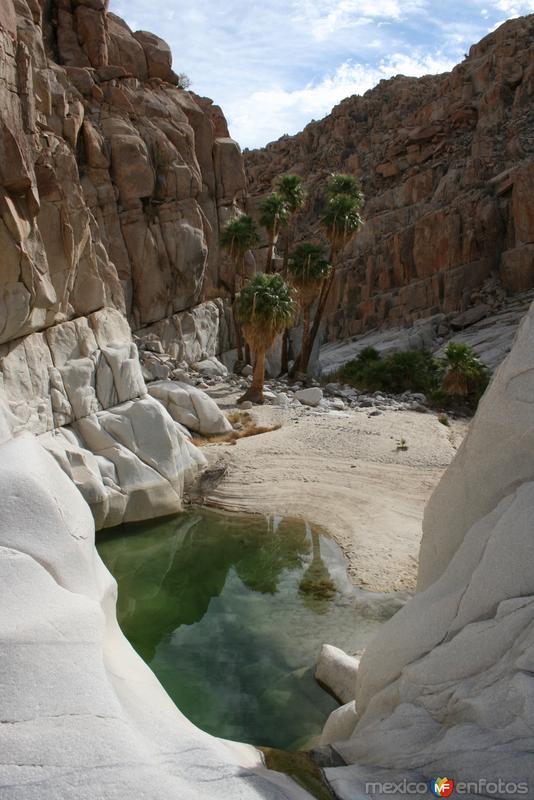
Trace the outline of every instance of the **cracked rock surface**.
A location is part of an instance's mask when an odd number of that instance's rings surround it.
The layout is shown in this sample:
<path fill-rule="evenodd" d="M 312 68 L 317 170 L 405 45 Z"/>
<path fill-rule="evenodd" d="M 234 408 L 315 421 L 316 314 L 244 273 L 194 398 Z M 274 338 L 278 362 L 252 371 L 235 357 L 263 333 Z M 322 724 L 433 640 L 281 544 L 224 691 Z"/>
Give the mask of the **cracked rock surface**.
<path fill-rule="evenodd" d="M 532 523 L 534 508 L 534 473 L 532 462 L 534 347 L 534 305 L 522 323 L 510 355 L 498 369 L 474 419 L 467 436 L 426 508 L 420 560 L 418 593 L 381 630 L 362 656 L 354 691 L 358 720 L 351 737 L 333 746 L 350 766 L 326 771 L 337 794 L 344 799 L 361 797 L 366 781 L 427 780 L 437 775 L 452 775 L 456 781 L 526 782 L 534 786 L 533 736 L 534 684 L 534 549 Z M 487 796 L 482 788 L 468 796 Z M 506 791 L 498 796 L 517 796 Z"/>

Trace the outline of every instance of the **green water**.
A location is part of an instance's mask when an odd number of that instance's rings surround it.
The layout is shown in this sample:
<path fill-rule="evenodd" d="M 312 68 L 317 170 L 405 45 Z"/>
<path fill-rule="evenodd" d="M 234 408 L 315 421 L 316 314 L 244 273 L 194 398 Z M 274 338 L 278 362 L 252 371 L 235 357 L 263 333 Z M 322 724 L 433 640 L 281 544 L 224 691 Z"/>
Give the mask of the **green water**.
<path fill-rule="evenodd" d="M 119 584 L 118 618 L 125 635 L 154 672 L 182 712 L 200 728 L 220 737 L 283 749 L 299 749 L 313 744 L 330 712 L 337 707 L 337 702 L 314 681 L 313 668 L 323 642 L 354 652 L 363 647 L 381 622 L 361 593 L 355 593 L 346 575 L 344 558 L 336 544 L 299 520 L 269 520 L 259 516 L 238 516 L 193 509 L 174 518 L 120 527 L 101 537 L 97 549 Z"/>

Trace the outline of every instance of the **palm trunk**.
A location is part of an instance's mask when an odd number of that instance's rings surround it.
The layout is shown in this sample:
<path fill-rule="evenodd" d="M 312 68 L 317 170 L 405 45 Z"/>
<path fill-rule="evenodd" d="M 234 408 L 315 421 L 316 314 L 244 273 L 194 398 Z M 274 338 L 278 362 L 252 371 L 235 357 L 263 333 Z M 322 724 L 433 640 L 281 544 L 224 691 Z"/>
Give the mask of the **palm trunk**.
<path fill-rule="evenodd" d="M 236 341 L 237 355 L 237 361 L 243 363 L 243 356 L 242 335 L 241 328 L 236 316 L 235 308 L 234 306 L 233 311 L 234 328 Z"/>
<path fill-rule="evenodd" d="M 289 338 L 290 329 L 286 328 L 283 333 L 281 356 L 281 374 L 288 374 L 290 336 Z M 286 231 L 284 251 L 283 270 L 283 278 L 287 281 L 289 273 L 289 255 L 290 243 L 293 238 L 293 225 L 291 221 Z"/>
<path fill-rule="evenodd" d="M 315 340 L 324 314 L 331 288 L 334 282 L 336 270 L 335 263 L 337 254 L 336 249 L 332 246 L 331 257 L 331 270 L 329 275 L 323 284 L 313 322 L 307 336 L 303 337 L 303 343 L 300 357 L 298 361 L 298 372 L 307 373 L 308 368 Z"/>
<path fill-rule="evenodd" d="M 310 306 L 306 304 L 303 308 L 303 341 L 307 339 L 309 335 L 310 321 Z"/>
<path fill-rule="evenodd" d="M 250 387 L 241 398 L 239 398 L 238 403 L 242 403 L 245 401 L 250 401 L 256 404 L 263 404 L 264 400 L 263 392 L 264 388 L 265 358 L 266 354 L 265 349 L 257 352 L 256 351 L 252 383 Z"/>
<path fill-rule="evenodd" d="M 243 288 L 244 282 L 245 284 L 245 253 L 241 253 L 239 263 L 239 271 L 240 285 L 240 289 Z"/>
<path fill-rule="evenodd" d="M 289 365 L 289 359 L 290 337 L 290 329 L 286 328 L 283 333 L 282 343 L 281 362 L 281 374 L 284 375 L 288 373 Z"/>
<path fill-rule="evenodd" d="M 290 222 L 285 233 L 284 253 L 283 260 L 283 276 L 285 280 L 287 280 L 288 274 L 289 254 L 290 244 L 293 238 L 293 224 Z"/>
<path fill-rule="evenodd" d="M 232 299 L 232 308 L 237 354 L 237 364 L 241 369 L 244 361 L 243 344 L 243 337 L 240 324 L 237 319 L 235 305 L 235 288 L 234 290 L 234 296 Z M 242 290 L 245 280 L 245 256 L 242 252 L 237 262 L 237 274 L 234 280 L 234 285 L 238 282 L 238 291 Z"/>
<path fill-rule="evenodd" d="M 267 253 L 266 264 L 266 273 L 268 274 L 272 272 L 272 266 L 274 251 L 274 232 L 269 238 L 269 245 Z"/>

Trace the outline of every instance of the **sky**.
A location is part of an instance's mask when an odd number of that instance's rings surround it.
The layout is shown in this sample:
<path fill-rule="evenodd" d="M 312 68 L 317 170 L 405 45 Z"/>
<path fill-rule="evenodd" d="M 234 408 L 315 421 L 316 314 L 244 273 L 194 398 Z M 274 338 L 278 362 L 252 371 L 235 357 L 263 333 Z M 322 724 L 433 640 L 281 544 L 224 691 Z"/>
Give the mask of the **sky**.
<path fill-rule="evenodd" d="M 534 0 L 328 0 L 120 0 L 110 0 L 109 9 L 126 20 L 133 30 L 148 30 L 164 38 L 171 45 L 174 71 L 190 76 L 192 90 L 213 100 L 222 107 L 228 120 L 231 134 L 244 148 L 263 146 L 285 134 L 295 134 L 313 119 L 321 119 L 341 100 L 353 94 L 362 94 L 383 79 L 398 74 L 416 76 L 447 71 L 464 58 L 470 46 L 508 18 L 534 12 Z"/>

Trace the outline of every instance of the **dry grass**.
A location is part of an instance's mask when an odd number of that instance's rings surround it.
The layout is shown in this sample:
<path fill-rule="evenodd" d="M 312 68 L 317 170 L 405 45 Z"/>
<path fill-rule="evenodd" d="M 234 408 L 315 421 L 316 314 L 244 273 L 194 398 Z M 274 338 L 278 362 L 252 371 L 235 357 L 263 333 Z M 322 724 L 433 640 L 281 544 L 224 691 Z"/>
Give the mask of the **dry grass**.
<path fill-rule="evenodd" d="M 239 430 L 234 430 L 227 433 L 203 437 L 199 436 L 193 436 L 192 440 L 195 445 L 199 447 L 205 446 L 209 444 L 236 444 L 239 439 L 250 437 L 274 431 L 281 428 L 281 424 L 276 424 L 271 426 L 259 425 L 255 422 L 251 414 L 246 411 L 235 411 L 227 415 L 228 420 L 233 425 L 240 423 L 243 427 Z"/>

